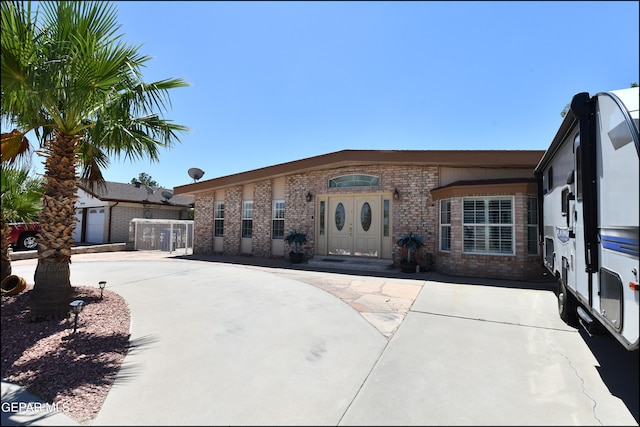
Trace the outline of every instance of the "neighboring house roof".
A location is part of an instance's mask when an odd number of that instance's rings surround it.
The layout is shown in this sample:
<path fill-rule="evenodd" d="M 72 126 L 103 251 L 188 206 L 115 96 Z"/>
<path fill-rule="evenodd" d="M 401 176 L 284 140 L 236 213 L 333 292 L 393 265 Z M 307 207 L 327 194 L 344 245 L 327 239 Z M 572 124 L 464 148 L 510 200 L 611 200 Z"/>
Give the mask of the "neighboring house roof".
<path fill-rule="evenodd" d="M 247 183 L 291 174 L 330 168 L 375 164 L 425 165 L 432 166 L 465 167 L 510 168 L 534 168 L 544 154 L 544 150 L 343 150 L 335 152 L 235 174 L 175 187 L 175 194 L 194 194 L 216 188 Z"/>
<path fill-rule="evenodd" d="M 110 182 L 105 182 L 104 185 L 97 185 L 91 186 L 82 181 L 78 181 L 78 187 L 92 196 L 103 201 L 108 201 L 127 202 L 149 204 L 165 205 L 181 207 L 192 207 L 194 203 L 194 196 L 175 195 L 166 199 L 164 195 L 173 194 L 172 190 L 155 186 L 151 187 L 141 184 L 137 184 Z"/>

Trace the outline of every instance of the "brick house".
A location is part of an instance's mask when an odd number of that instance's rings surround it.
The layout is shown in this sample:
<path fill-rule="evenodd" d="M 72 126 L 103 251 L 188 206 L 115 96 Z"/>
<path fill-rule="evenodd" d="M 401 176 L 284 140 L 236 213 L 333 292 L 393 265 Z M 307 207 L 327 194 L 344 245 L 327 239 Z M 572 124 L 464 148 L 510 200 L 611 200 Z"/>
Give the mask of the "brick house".
<path fill-rule="evenodd" d="M 425 263 L 427 255 L 433 260 L 432 269 L 447 275 L 521 279 L 539 276 L 541 268 L 537 228 L 537 186 L 533 171 L 545 151 L 507 150 L 345 150 L 175 187 L 174 193 L 195 197 L 195 228 L 194 254 L 251 255 L 261 257 L 285 257 L 290 249 L 282 239 L 292 229 L 306 233 L 308 241 L 303 247 L 307 259 L 337 256 L 377 258 L 399 264 L 402 249 L 395 242 L 409 232 L 423 236 L 427 245 L 417 253 L 418 262 Z"/>
<path fill-rule="evenodd" d="M 77 221 L 73 239 L 78 243 L 129 243 L 130 237 L 130 221 L 135 218 L 158 219 L 190 219 L 190 210 L 193 206 L 194 198 L 190 196 L 174 196 L 171 190 L 158 187 L 148 187 L 144 185 L 112 182 L 105 182 L 105 186 L 97 186 L 92 188 L 80 181 L 78 185 L 78 199 L 76 203 L 76 215 Z"/>

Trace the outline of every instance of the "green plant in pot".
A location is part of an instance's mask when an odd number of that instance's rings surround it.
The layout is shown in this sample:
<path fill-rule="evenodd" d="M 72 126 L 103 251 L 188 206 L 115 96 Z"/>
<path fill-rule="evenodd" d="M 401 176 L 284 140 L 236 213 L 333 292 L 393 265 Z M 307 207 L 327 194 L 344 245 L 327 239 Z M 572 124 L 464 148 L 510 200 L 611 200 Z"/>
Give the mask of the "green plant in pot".
<path fill-rule="evenodd" d="M 412 258 L 413 252 L 414 252 L 425 246 L 424 239 L 423 237 L 414 234 L 411 232 L 405 235 L 397 241 L 398 246 L 402 247 L 406 252 L 406 257 L 403 252 L 400 263 L 401 270 L 404 272 L 416 272 L 416 268 L 418 264 L 414 255 Z"/>
<path fill-rule="evenodd" d="M 289 252 L 290 261 L 293 263 L 301 263 L 304 258 L 304 253 L 299 251 L 299 248 L 307 241 L 306 234 L 299 232 L 296 230 L 292 230 L 284 239 L 290 246 L 293 245 L 295 249 Z"/>

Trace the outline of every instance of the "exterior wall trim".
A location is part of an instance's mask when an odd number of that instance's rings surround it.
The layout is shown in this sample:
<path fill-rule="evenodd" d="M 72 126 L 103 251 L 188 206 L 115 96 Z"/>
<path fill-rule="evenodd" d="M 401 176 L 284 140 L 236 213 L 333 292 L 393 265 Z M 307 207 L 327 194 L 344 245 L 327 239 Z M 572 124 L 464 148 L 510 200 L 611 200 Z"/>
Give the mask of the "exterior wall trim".
<path fill-rule="evenodd" d="M 479 184 L 453 185 L 437 189 L 433 189 L 431 193 L 434 200 L 439 200 L 467 196 L 471 193 L 475 195 L 479 194 L 488 195 L 495 195 L 510 194 L 525 193 L 536 194 L 538 185 L 534 182 L 521 182 L 517 183 L 513 183 L 487 184 Z"/>

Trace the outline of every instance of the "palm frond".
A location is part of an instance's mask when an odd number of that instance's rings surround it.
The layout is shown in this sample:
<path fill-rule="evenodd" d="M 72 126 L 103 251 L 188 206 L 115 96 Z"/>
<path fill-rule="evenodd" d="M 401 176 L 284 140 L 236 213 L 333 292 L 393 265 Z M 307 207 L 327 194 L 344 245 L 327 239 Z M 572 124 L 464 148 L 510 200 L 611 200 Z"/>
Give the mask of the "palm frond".
<path fill-rule="evenodd" d="M 29 222 L 35 219 L 42 208 L 42 194 L 43 180 L 32 174 L 28 168 L 9 166 L 5 164 L 1 168 L 0 184 L 1 194 L 1 204 L 2 218 L 8 222 Z"/>
<path fill-rule="evenodd" d="M 31 146 L 29 141 L 24 134 L 16 129 L 15 129 L 7 133 L 2 133 L 0 145 L 1 159 L 2 163 L 6 163 L 13 164 L 16 160 L 25 159 L 31 152 Z"/>

